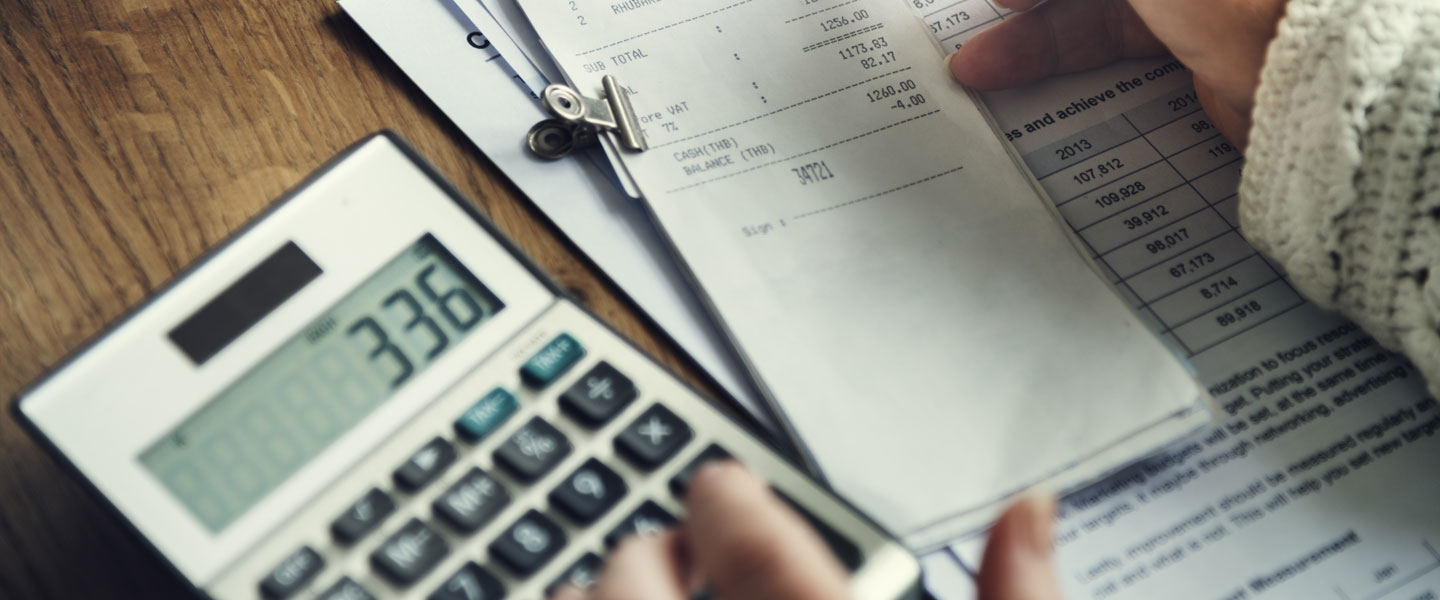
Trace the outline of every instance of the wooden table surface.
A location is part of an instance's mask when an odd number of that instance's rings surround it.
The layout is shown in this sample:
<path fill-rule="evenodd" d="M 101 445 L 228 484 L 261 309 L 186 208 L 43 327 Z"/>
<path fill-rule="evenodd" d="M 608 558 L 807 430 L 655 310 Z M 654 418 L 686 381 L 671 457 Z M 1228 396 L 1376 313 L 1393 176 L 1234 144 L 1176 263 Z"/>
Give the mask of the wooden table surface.
<path fill-rule="evenodd" d="M 337 152 L 371 132 L 388 127 L 404 136 L 540 264 L 612 326 L 696 382 L 696 371 L 553 227 L 340 10 L 333 0 L 254 2 L 195 0 L 0 0 L 0 398 L 7 402 L 17 391 L 148 294 Z M 8 415 L 0 416 L 0 598 L 165 598 L 185 595 L 188 589 L 53 461 Z"/>

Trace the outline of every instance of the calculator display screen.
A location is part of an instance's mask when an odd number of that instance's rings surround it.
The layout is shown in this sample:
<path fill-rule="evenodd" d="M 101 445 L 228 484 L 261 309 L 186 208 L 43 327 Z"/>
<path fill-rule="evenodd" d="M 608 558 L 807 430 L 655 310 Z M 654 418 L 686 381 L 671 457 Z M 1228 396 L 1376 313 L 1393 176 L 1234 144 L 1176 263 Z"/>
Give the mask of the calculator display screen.
<path fill-rule="evenodd" d="M 328 446 L 504 307 L 503 303 L 455 259 L 433 236 L 426 234 L 239 379 L 140 455 L 140 462 L 212 531 L 217 533 Z"/>

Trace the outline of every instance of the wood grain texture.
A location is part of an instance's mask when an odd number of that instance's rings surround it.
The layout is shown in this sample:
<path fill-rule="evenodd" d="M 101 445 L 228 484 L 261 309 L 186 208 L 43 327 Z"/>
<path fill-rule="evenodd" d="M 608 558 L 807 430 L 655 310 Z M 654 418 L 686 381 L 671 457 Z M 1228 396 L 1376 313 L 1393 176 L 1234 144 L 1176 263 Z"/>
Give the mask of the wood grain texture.
<path fill-rule="evenodd" d="M 6 401 L 50 367 L 341 149 L 373 131 L 389 127 L 408 139 L 544 268 L 606 321 L 694 382 L 696 372 L 554 229 L 329 0 L 230 2 L 202 0 L 123 0 L 103 2 L 0 0 L 0 399 Z M 73 480 L 8 415 L 0 418 L 0 598 L 163 598 L 186 595 L 186 587 Z"/>

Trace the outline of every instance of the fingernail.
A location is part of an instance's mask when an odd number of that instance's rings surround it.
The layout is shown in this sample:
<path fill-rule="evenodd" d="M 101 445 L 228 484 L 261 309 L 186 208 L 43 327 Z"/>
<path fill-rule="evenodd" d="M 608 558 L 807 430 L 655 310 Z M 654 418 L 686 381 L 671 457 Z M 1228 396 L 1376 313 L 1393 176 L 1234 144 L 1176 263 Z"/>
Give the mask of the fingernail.
<path fill-rule="evenodd" d="M 1019 501 L 1026 513 L 1025 526 L 1026 533 L 1022 538 L 1027 550 L 1037 555 L 1048 556 L 1053 553 L 1053 523 L 1056 513 L 1057 501 L 1054 495 L 1046 491 L 1032 491 Z"/>
<path fill-rule="evenodd" d="M 566 583 L 558 588 L 555 592 L 548 596 L 550 600 L 584 600 L 586 597 L 586 592 L 572 583 Z"/>
<path fill-rule="evenodd" d="M 719 459 L 703 462 L 686 476 L 683 475 L 677 478 L 679 483 L 685 491 L 687 501 L 691 496 L 688 490 L 698 488 L 706 489 L 715 484 L 710 481 L 719 478 L 726 478 L 725 473 L 733 469 L 743 474 L 749 474 L 741 464 L 731 459 Z"/>
<path fill-rule="evenodd" d="M 952 79 L 958 80 L 953 67 L 953 60 L 960 51 L 959 48 L 946 56 L 943 63 L 945 69 L 950 75 Z"/>
<path fill-rule="evenodd" d="M 696 481 L 706 480 L 713 478 L 733 467 L 739 465 L 735 461 L 726 459 L 727 460 L 712 460 L 704 462 L 695 469 L 691 475 L 689 484 L 694 485 Z"/>

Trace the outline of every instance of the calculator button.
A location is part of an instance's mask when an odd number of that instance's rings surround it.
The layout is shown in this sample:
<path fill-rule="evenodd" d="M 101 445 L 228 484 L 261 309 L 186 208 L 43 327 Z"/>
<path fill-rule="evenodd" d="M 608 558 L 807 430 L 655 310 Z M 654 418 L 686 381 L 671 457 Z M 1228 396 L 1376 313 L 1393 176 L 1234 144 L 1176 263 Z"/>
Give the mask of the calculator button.
<path fill-rule="evenodd" d="M 845 537 L 826 524 L 779 490 L 774 490 L 776 495 L 806 520 L 817 533 L 843 565 L 852 571 L 860 566 L 862 555 L 860 550 Z"/>
<path fill-rule="evenodd" d="M 732 459 L 730 453 L 716 444 L 710 444 L 693 459 L 678 473 L 670 480 L 669 485 L 670 489 L 675 496 L 683 498 L 687 491 L 691 480 L 699 468 L 706 463 L 714 461 Z"/>
<path fill-rule="evenodd" d="M 604 539 L 606 546 L 613 548 L 624 538 L 633 534 L 647 537 L 661 533 L 678 522 L 676 518 L 652 501 L 646 501 L 606 535 Z"/>
<path fill-rule="evenodd" d="M 502 533 L 489 547 L 490 553 L 516 573 L 523 576 L 534 574 L 559 552 L 566 543 L 565 533 L 555 523 L 537 511 L 531 509 L 513 525 Z"/>
<path fill-rule="evenodd" d="M 430 600 L 498 600 L 505 597 L 506 591 L 502 583 L 492 574 L 473 562 L 468 562 L 426 598 Z"/>
<path fill-rule="evenodd" d="M 272 600 L 278 600 L 291 597 L 313 579 L 324 567 L 324 561 L 310 546 L 304 546 L 283 560 L 259 585 L 263 596 Z"/>
<path fill-rule="evenodd" d="M 366 494 L 332 522 L 330 531 L 339 542 L 346 544 L 353 544 L 378 527 L 395 509 L 395 505 L 390 496 L 377 488 L 371 488 Z"/>
<path fill-rule="evenodd" d="M 544 388 L 566 373 L 571 368 L 586 354 L 586 350 L 569 333 L 561 333 L 534 355 L 521 367 L 520 374 L 523 381 L 528 385 L 535 388 Z"/>
<path fill-rule="evenodd" d="M 372 594 L 357 582 L 348 577 L 342 577 L 337 583 L 328 588 L 319 595 L 315 600 L 376 600 Z"/>
<path fill-rule="evenodd" d="M 502 485 L 479 468 L 472 468 L 467 474 L 441 494 L 433 503 L 432 507 L 435 514 L 456 530 L 465 533 L 474 532 L 488 523 L 509 503 L 510 497 Z"/>
<path fill-rule="evenodd" d="M 588 524 L 593 522 L 610 509 L 627 494 L 627 486 L 620 476 L 596 459 L 590 458 L 548 495 L 550 502 L 579 524 Z"/>
<path fill-rule="evenodd" d="M 597 581 L 603 561 L 600 556 L 593 553 L 587 552 L 578 560 L 565 570 L 563 574 L 549 585 L 545 591 L 547 596 L 552 595 L 557 589 L 566 584 L 572 585 L 582 590 L 590 589 Z"/>
<path fill-rule="evenodd" d="M 394 472 L 393 477 L 398 486 L 409 492 L 416 492 L 435 480 L 455 461 L 457 456 L 454 447 L 443 438 L 435 437 L 414 454 Z"/>
<path fill-rule="evenodd" d="M 607 423 L 637 397 L 638 393 L 632 381 L 606 362 L 601 361 L 560 397 L 560 406 L 571 417 L 592 429 Z"/>
<path fill-rule="evenodd" d="M 670 458 L 692 438 L 692 430 L 679 417 L 663 406 L 656 404 L 644 412 L 639 418 L 624 429 L 615 440 L 616 450 L 629 461 L 646 470 L 652 470 Z"/>
<path fill-rule="evenodd" d="M 550 471 L 570 453 L 571 445 L 564 435 L 540 417 L 534 417 L 505 442 L 495 453 L 495 460 L 516 478 L 526 482 L 535 481 Z"/>
<path fill-rule="evenodd" d="M 409 522 L 387 540 L 371 554 L 370 561 L 379 572 L 392 582 L 401 585 L 408 585 L 420 579 L 438 564 L 448 553 L 449 548 L 445 541 L 435 532 L 418 519 L 412 518 Z"/>
<path fill-rule="evenodd" d="M 507 421 L 518 409 L 518 402 L 510 392 L 502 388 L 495 388 L 463 413 L 454 423 L 454 428 L 459 436 L 472 444 L 480 441 L 487 437 Z"/>

